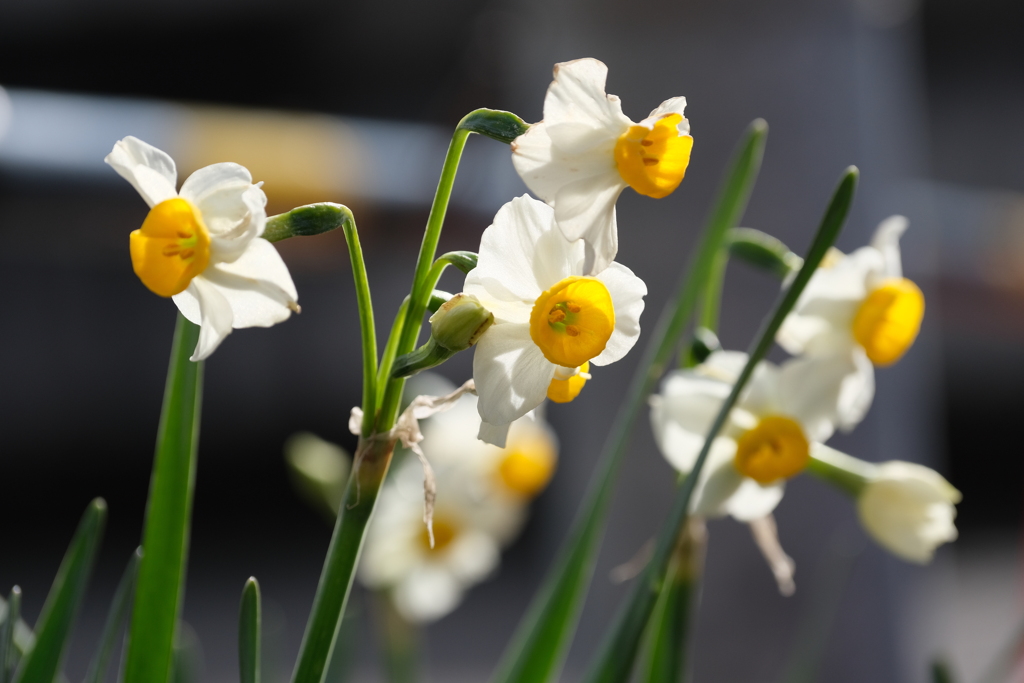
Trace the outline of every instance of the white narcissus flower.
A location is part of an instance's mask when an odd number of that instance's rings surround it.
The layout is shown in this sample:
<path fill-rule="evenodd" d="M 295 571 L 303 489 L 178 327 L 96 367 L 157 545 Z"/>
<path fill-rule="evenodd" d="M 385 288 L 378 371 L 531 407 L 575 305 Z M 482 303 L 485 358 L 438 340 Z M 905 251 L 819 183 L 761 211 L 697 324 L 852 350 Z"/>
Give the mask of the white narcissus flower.
<path fill-rule="evenodd" d="M 762 518 L 772 512 L 782 498 L 785 480 L 801 472 L 808 463 L 812 444 L 829 438 L 834 430 L 830 417 L 835 410 L 821 400 L 831 392 L 828 378 L 805 377 L 793 371 L 793 362 L 778 366 L 762 361 L 712 445 L 694 493 L 692 511 L 703 517 L 731 516 L 745 523 Z M 665 379 L 660 393 L 651 397 L 651 417 L 656 441 L 667 460 L 682 473 L 688 473 L 693 467 L 713 422 L 747 360 L 745 353 L 721 351 L 711 354 L 704 363 L 692 369 L 671 372 Z"/>
<path fill-rule="evenodd" d="M 271 243 L 261 238 L 266 222 L 266 197 L 259 185 L 254 185 L 249 171 L 236 163 L 218 163 L 198 170 L 186 179 L 180 190 L 176 191 L 177 173 L 174 161 L 164 152 L 130 135 L 116 143 L 105 161 L 136 188 L 151 209 L 141 228 L 131 233 L 130 250 L 134 271 L 149 289 L 162 297 L 171 297 L 185 318 L 201 326 L 199 341 L 190 360 L 197 361 L 207 358 L 234 328 L 269 327 L 288 318 L 292 311 L 298 311 L 297 293 L 285 263 Z"/>
<path fill-rule="evenodd" d="M 921 465 L 899 461 L 880 463 L 867 481 L 857 500 L 857 508 L 861 522 L 876 541 L 891 552 L 908 561 L 923 564 L 931 560 L 938 545 L 955 540 L 958 534 L 954 522 L 956 511 L 954 505 L 961 500 L 961 493 L 934 470 Z"/>
<path fill-rule="evenodd" d="M 825 373 L 842 379 L 835 384 L 837 410 L 836 421 L 839 428 L 850 429 L 862 420 L 874 396 L 874 366 L 885 366 L 896 362 L 912 345 L 919 331 L 925 307 L 924 296 L 915 283 L 903 277 L 898 240 L 907 227 L 907 219 L 894 215 L 879 225 L 871 244 L 846 255 L 834 250 L 812 277 L 793 310 L 784 322 L 777 336 L 778 343 L 792 354 L 804 354 L 805 374 Z"/>
<path fill-rule="evenodd" d="M 526 504 L 547 486 L 557 464 L 558 444 L 556 436 L 536 409 L 511 424 L 505 449 L 482 442 L 477 437 L 481 423 L 477 408 L 478 398 L 468 394 L 460 398 L 457 404 L 446 412 L 437 415 L 427 421 L 423 428 L 424 439 L 422 447 L 428 459 L 437 468 L 459 467 L 466 471 L 470 495 L 483 502 L 494 496 Z"/>
<path fill-rule="evenodd" d="M 437 467 L 437 497 L 433 515 L 433 548 L 423 518 L 423 473 L 420 464 L 412 458 L 402 463 L 381 492 L 376 511 L 367 534 L 359 572 L 360 580 L 370 588 L 388 591 L 398 612 L 409 622 L 430 622 L 445 616 L 459 604 L 466 590 L 491 575 L 498 566 L 501 544 L 521 527 L 525 508 L 519 502 L 497 497 L 481 501 L 470 497 L 465 468 L 442 466 Z"/>
<path fill-rule="evenodd" d="M 626 267 L 614 262 L 598 274 L 586 275 L 583 243 L 569 241 L 556 226 L 552 208 L 525 195 L 503 206 L 483 234 L 477 266 L 467 275 L 464 290 L 494 314 L 495 321 L 476 343 L 473 370 L 482 421 L 479 438 L 503 448 L 509 425 L 544 402 L 545 395 L 557 401 L 573 400 L 589 377 L 589 364 L 602 366 L 619 360 L 633 347 L 640 333 L 639 319 L 644 307 L 645 284 Z"/>
<path fill-rule="evenodd" d="M 544 118 L 512 143 L 513 164 L 529 189 L 554 207 L 556 221 L 568 241 L 584 240 L 586 244 L 585 274 L 599 273 L 614 260 L 618 246 L 615 207 L 618 196 L 627 185 L 643 195 L 659 198 L 669 195 L 682 181 L 689 162 L 692 145 L 688 121 L 683 115 L 686 104 L 685 97 L 676 97 L 665 101 L 641 122 L 635 123 L 623 114 L 619 98 L 605 93 L 607 67 L 596 59 L 581 59 L 555 65 L 554 79 L 547 92 L 543 112 Z"/>

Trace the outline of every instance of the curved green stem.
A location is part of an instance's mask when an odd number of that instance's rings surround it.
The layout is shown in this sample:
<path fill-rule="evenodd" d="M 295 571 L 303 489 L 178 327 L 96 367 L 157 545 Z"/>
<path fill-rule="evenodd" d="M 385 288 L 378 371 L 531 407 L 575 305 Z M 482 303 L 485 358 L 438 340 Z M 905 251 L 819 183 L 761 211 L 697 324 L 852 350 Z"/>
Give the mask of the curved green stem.
<path fill-rule="evenodd" d="M 421 245 L 409 301 L 396 350 L 398 356 L 412 352 L 418 340 L 426 307 L 436 279 L 431 280 L 437 246 L 462 153 L 471 130 L 463 126 L 471 114 L 459 124 L 451 140 L 428 219 L 426 230 Z M 376 430 L 383 433 L 392 427 L 396 419 L 405 382 L 404 378 L 390 380 L 386 385 L 377 418 Z"/>
<path fill-rule="evenodd" d="M 407 294 L 400 306 L 395 318 L 380 361 L 377 378 L 377 387 L 384 386 L 391 372 L 397 353 L 398 344 L 405 321 L 410 298 Z M 378 399 L 383 398 L 383 393 L 378 392 Z M 380 408 L 379 403 L 375 408 Z"/>
<path fill-rule="evenodd" d="M 365 265 L 354 217 L 347 207 L 341 206 L 343 213 L 342 225 L 348 247 L 352 267 L 358 305 L 361 335 L 363 373 L 363 390 L 362 401 L 363 419 L 361 427 L 361 436 L 368 437 L 373 433 L 374 416 L 377 403 L 377 353 L 375 325 L 371 297 Z"/>

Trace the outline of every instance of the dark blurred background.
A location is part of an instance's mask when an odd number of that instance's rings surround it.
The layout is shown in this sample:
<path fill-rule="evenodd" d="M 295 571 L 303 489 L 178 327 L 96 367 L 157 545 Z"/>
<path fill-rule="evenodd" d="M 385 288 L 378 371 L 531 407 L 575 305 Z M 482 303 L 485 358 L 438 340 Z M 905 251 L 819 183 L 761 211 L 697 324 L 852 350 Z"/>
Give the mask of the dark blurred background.
<path fill-rule="evenodd" d="M 771 128 L 763 170 L 744 224 L 770 231 L 801 252 L 843 167 L 857 163 L 864 179 L 841 249 L 860 247 L 883 217 L 900 212 L 912 219 L 904 244 L 905 268 L 927 293 L 928 312 L 919 343 L 898 366 L 878 372 L 878 396 L 866 423 L 834 445 L 866 460 L 908 459 L 939 468 L 964 494 L 957 521 L 962 537 L 926 568 L 910 567 L 867 542 L 848 501 L 816 481 L 798 477 L 777 512 L 782 543 L 797 562 L 797 595 L 781 598 L 745 527 L 728 520 L 713 522 L 695 659 L 697 681 L 778 681 L 788 669 L 800 628 L 826 629 L 807 617 L 811 603 L 836 596 L 841 609 L 825 637 L 819 681 L 924 681 L 930 658 L 943 653 L 971 681 L 1010 635 L 1021 613 L 1020 548 L 1024 475 L 1018 414 L 1024 395 L 1024 46 L 1024 4 L 1010 0 L 728 0 L 344 2 L 248 0 L 152 1 L 5 0 L 0 6 L 0 143 L 0 283 L 6 293 L 0 347 L 0 588 L 23 586 L 26 618 L 33 623 L 79 515 L 92 496 L 105 496 L 111 511 L 106 541 L 67 670 L 79 678 L 118 577 L 140 534 L 175 307 L 147 292 L 130 271 L 126 237 L 145 217 L 146 205 L 101 160 L 117 139 L 132 133 L 168 151 L 179 163 L 179 180 L 206 163 L 235 159 L 264 181 L 272 213 L 311 201 L 343 201 L 356 211 L 382 329 L 404 295 L 450 131 L 465 112 L 483 105 L 538 119 L 554 62 L 592 55 L 610 65 L 609 87 L 635 121 L 667 97 L 685 94 L 696 146 L 687 179 L 672 197 L 655 202 L 626 191 L 619 203 L 623 261 L 648 282 L 648 330 L 682 269 L 733 146 L 749 120 L 764 116 Z M 242 582 L 256 574 L 267 602 L 268 681 L 284 681 L 298 646 L 331 530 L 289 486 L 280 445 L 293 432 L 306 429 L 350 447 L 347 413 L 359 400 L 357 315 L 343 238 L 333 234 L 279 245 L 297 284 L 304 313 L 270 330 L 240 330 L 208 361 L 186 614 L 202 645 L 205 682 L 236 681 L 235 624 Z M 424 646 L 433 681 L 485 680 L 564 535 L 638 353 L 602 372 L 578 401 L 548 413 L 564 443 L 559 471 L 497 577 L 472 591 L 463 607 L 427 630 Z M 642 423 L 619 487 L 604 549 L 564 679 L 578 676 L 626 589 L 606 577 L 653 536 L 672 496 L 671 473 Z M 472 139 L 459 178 L 441 249 L 473 249 L 499 205 L 525 191 L 498 142 Z M 727 347 L 745 348 L 772 299 L 776 284 L 739 264 L 729 268 L 722 336 Z M 375 680 L 373 648 L 364 647 L 355 666 L 363 680 Z M 455 382 L 468 377 L 470 359 L 459 357 L 442 369 Z M 361 638 L 372 641 L 372 621 L 362 609 Z"/>

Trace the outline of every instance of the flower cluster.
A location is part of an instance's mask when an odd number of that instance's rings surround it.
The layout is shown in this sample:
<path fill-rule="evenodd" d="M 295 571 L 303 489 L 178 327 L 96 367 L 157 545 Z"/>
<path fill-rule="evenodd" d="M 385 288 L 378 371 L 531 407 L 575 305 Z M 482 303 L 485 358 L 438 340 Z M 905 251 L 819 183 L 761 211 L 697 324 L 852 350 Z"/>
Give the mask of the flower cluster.
<path fill-rule="evenodd" d="M 400 463 L 381 493 L 377 512 L 369 529 L 359 575 L 363 585 L 386 592 L 400 615 L 411 623 L 431 622 L 448 614 L 458 605 L 467 589 L 491 575 L 498 566 L 500 551 L 516 538 L 525 520 L 529 502 L 545 488 L 556 466 L 558 448 L 554 434 L 540 415 L 533 411 L 511 425 L 505 449 L 480 442 L 475 436 L 480 426 L 475 396 L 465 394 L 449 411 L 437 414 L 425 423 L 423 447 L 436 472 L 437 503 L 433 516 L 433 543 L 423 522 L 422 469 L 412 457 Z"/>
<path fill-rule="evenodd" d="M 856 496 L 859 515 L 867 531 L 882 545 L 901 558 L 920 563 L 929 561 L 938 545 L 956 538 L 954 505 L 961 495 L 937 473 L 922 466 L 898 461 L 873 466 L 822 446 L 837 428 L 850 430 L 863 419 L 874 394 L 874 367 L 888 365 L 899 359 L 915 341 L 924 311 L 924 299 L 919 287 L 902 275 L 898 240 L 908 222 L 896 215 L 880 225 L 871 244 L 846 256 L 834 249 L 813 276 L 777 335 L 779 345 L 798 356 L 778 366 L 763 361 L 728 417 L 727 424 L 713 444 L 692 503 L 693 513 L 708 517 L 729 515 L 746 523 L 769 515 L 782 499 L 785 482 L 806 469 L 840 483 Z M 695 368 L 675 371 L 664 380 L 660 394 L 651 398 L 653 430 L 664 456 L 682 473 L 690 472 L 714 418 L 746 361 L 745 353 L 715 352 Z"/>

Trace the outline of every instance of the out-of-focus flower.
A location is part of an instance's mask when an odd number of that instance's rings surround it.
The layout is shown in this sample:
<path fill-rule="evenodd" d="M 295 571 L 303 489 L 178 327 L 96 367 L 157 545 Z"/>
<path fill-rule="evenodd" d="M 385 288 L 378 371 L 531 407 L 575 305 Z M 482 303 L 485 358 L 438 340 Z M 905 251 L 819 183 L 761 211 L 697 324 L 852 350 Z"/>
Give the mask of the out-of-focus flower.
<path fill-rule="evenodd" d="M 665 101 L 640 123 L 635 123 L 623 114 L 619 98 L 605 93 L 607 66 L 596 59 L 581 59 L 555 65 L 554 80 L 548 90 L 544 105 L 544 118 L 512 143 L 513 163 L 528 187 L 555 208 L 555 219 L 566 238 L 571 241 L 582 239 L 586 242 L 585 274 L 598 273 L 614 260 L 618 244 L 615 210 L 616 199 L 627 185 L 641 194 L 657 198 L 668 196 L 682 181 L 689 162 L 692 145 L 688 120 L 682 115 L 686 105 L 685 97 L 676 97 Z"/>
<path fill-rule="evenodd" d="M 808 463 L 812 443 L 828 439 L 834 430 L 830 417 L 834 410 L 820 400 L 829 393 L 828 378 L 808 378 L 794 374 L 792 361 L 780 367 L 763 361 L 757 368 L 751 380 L 713 443 L 696 488 L 693 500 L 693 512 L 704 517 L 730 516 L 748 522 L 769 515 L 782 498 L 785 480 L 801 472 Z M 691 370 L 676 371 L 667 376 L 658 395 L 652 396 L 652 422 L 656 439 L 664 455 L 677 470 L 686 474 L 692 469 L 712 423 L 747 360 L 746 353 L 719 351 L 711 354 L 704 363 Z"/>
<path fill-rule="evenodd" d="M 885 366 L 896 362 L 913 344 L 919 331 L 925 307 L 924 297 L 917 285 L 902 275 L 899 240 L 908 223 L 903 216 L 894 216 L 879 224 L 871 244 L 846 256 L 835 250 L 812 277 L 793 310 L 784 322 L 777 336 L 778 343 L 792 354 L 804 354 L 805 374 L 812 375 L 823 373 L 841 377 L 842 381 L 836 384 L 837 426 L 848 430 L 860 421 L 870 406 L 874 393 L 874 366 Z"/>
<path fill-rule="evenodd" d="M 858 513 L 863 525 L 880 544 L 899 557 L 915 563 L 926 563 L 931 560 L 938 545 L 955 540 L 958 534 L 954 522 L 956 511 L 954 505 L 961 500 L 961 493 L 934 470 L 921 465 L 898 461 L 879 464 L 857 500 Z"/>
<path fill-rule="evenodd" d="M 959 491 L 937 472 L 922 465 L 901 461 L 890 461 L 878 464 L 870 463 L 819 444 L 814 447 L 809 471 L 855 498 L 860 520 L 867 531 L 878 543 L 897 556 L 908 561 L 921 564 L 930 562 L 938 545 L 956 540 L 958 534 L 954 522 L 956 515 L 955 505 L 962 497 Z"/>
<path fill-rule="evenodd" d="M 180 192 L 176 191 L 177 170 L 174 161 L 164 152 L 130 135 L 116 143 L 105 161 L 137 189 L 151 209 L 141 228 L 130 233 L 130 250 L 134 271 L 149 289 L 160 296 L 171 297 L 185 317 L 202 328 L 192 361 L 205 360 L 233 329 L 272 326 L 299 310 L 296 290 L 286 266 L 273 245 L 261 238 L 266 222 L 266 196 L 245 167 L 232 163 L 218 163 L 198 170 L 183 182 Z"/>
<path fill-rule="evenodd" d="M 503 206 L 483 234 L 477 267 L 468 273 L 463 291 L 476 297 L 496 318 L 476 344 L 473 373 L 479 398 L 479 412 L 483 422 L 478 438 L 502 447 L 510 424 L 541 404 L 549 394 L 557 400 L 570 400 L 578 393 L 586 376 L 580 368 L 588 363 L 601 366 L 620 360 L 632 347 L 640 334 L 639 319 L 644 307 L 645 284 L 627 268 L 615 262 L 593 276 L 584 275 L 582 242 L 570 242 L 555 225 L 552 207 L 524 195 Z"/>
<path fill-rule="evenodd" d="M 524 503 L 529 502 L 547 486 L 557 464 L 558 446 L 555 434 L 536 410 L 513 423 L 509 429 L 506 447 L 502 448 L 485 443 L 476 438 L 481 422 L 477 408 L 477 397 L 465 394 L 448 412 L 436 416 L 425 424 L 423 448 L 429 460 L 438 468 L 463 468 L 467 474 L 465 480 L 472 498 L 482 501 L 494 496 Z"/>
<path fill-rule="evenodd" d="M 465 394 L 446 412 L 439 413 L 424 422 L 422 448 L 434 468 L 438 492 L 433 516 L 434 544 L 432 549 L 423 519 L 421 467 L 412 459 L 402 462 L 383 490 L 368 534 L 359 576 L 365 585 L 388 592 L 398 612 L 411 622 L 430 622 L 447 614 L 459 604 L 465 591 L 491 574 L 498 566 L 500 550 L 516 538 L 527 516 L 528 503 L 547 486 L 557 462 L 557 440 L 541 416 L 534 412 L 510 425 L 507 448 L 502 449 L 483 443 L 476 438 L 481 421 L 476 408 L 476 396 Z M 430 375 L 419 375 L 420 382 L 435 382 Z M 445 386 L 433 386 L 432 391 L 444 391 Z"/>

